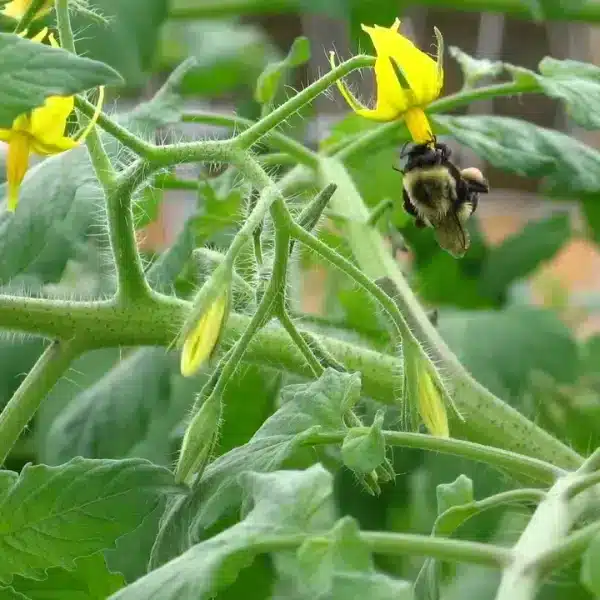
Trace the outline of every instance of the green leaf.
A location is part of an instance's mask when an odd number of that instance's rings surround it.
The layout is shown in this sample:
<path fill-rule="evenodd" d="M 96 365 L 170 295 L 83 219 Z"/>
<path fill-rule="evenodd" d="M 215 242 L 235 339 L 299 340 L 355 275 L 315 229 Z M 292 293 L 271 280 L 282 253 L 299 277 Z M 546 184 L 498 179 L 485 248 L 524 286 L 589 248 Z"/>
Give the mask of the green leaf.
<path fill-rule="evenodd" d="M 375 570 L 371 553 L 366 543 L 361 540 L 357 523 L 353 518 L 345 517 L 337 522 L 331 531 L 321 535 L 309 538 L 300 546 L 294 559 L 285 561 L 284 573 L 293 583 L 293 596 L 280 593 L 281 597 L 292 597 L 296 600 L 321 598 L 331 600 L 340 600 L 359 597 L 365 595 L 374 600 L 412 600 L 412 586 L 409 582 L 395 579 Z M 283 562 L 276 559 L 277 564 Z"/>
<path fill-rule="evenodd" d="M 75 570 L 53 568 L 48 570 L 46 579 L 41 580 L 29 579 L 22 577 L 14 577 L 11 587 L 31 600 L 104 600 L 110 595 L 124 587 L 125 583 L 122 575 L 109 572 L 101 553 L 75 560 Z"/>
<path fill-rule="evenodd" d="M 19 206 L 14 214 L 5 213 L 0 219 L 0 252 L 4 258 L 0 265 L 0 283 L 5 284 L 17 275 L 23 273 L 42 273 L 45 281 L 56 281 L 62 273 L 69 257 L 74 254 L 78 245 L 94 219 L 93 211 L 103 199 L 92 169 L 86 148 L 77 148 L 66 153 L 48 158 L 28 171 L 21 189 Z"/>
<path fill-rule="evenodd" d="M 147 71 L 152 67 L 155 56 L 160 29 L 167 17 L 167 0 L 94 0 L 92 8 L 108 21 L 108 25 L 91 19 L 83 13 L 74 13 L 72 20 L 74 31 L 86 32 L 78 38 L 76 45 L 78 54 L 100 60 L 119 70 L 128 86 L 136 87 L 144 83 Z"/>
<path fill-rule="evenodd" d="M 305 36 L 299 36 L 294 41 L 286 57 L 282 60 L 268 65 L 260 75 L 257 81 L 254 93 L 254 97 L 257 102 L 261 104 L 270 104 L 274 99 L 279 87 L 280 80 L 287 70 L 300 66 L 310 60 L 310 41 Z"/>
<path fill-rule="evenodd" d="M 74 568 L 74 560 L 113 546 L 116 539 L 139 526 L 145 516 L 153 510 L 162 493 L 175 490 L 172 473 L 143 460 L 130 460 L 118 461 L 75 458 L 68 463 L 55 467 L 27 465 L 11 486 L 5 486 L 0 497 L 0 581 L 9 585 L 14 575 L 38 579 L 42 578 L 46 570 L 53 567 Z"/>
<path fill-rule="evenodd" d="M 449 484 L 439 484 L 436 489 L 438 511 L 438 515 L 440 515 L 448 510 L 452 507 L 470 503 L 474 500 L 473 489 L 473 481 L 462 473 L 455 481 Z"/>
<path fill-rule="evenodd" d="M 16 117 L 42 105 L 48 96 L 69 96 L 102 85 L 119 84 L 122 80 L 118 73 L 103 63 L 77 56 L 64 50 L 28 40 L 14 34 L 0 33 L 0 60 L 2 67 L 0 74 L 0 127 L 9 129 Z"/>
<path fill-rule="evenodd" d="M 481 275 L 481 284 L 486 294 L 493 296 L 505 293 L 509 285 L 531 273 L 545 261 L 551 260 L 569 239 L 571 234 L 569 214 L 556 214 L 546 219 L 528 223 L 522 230 L 507 238 L 499 245 L 490 250 L 484 263 Z"/>
<path fill-rule="evenodd" d="M 45 458 L 52 464 L 59 464 L 75 456 L 94 458 L 122 458 L 135 457 L 144 458 L 160 464 L 169 465 L 172 459 L 173 441 L 170 437 L 172 431 L 184 416 L 186 409 L 192 401 L 192 394 L 187 394 L 179 404 L 171 398 L 171 379 L 175 364 L 175 357 L 161 348 L 144 348 L 131 353 L 95 383 L 73 398 L 66 408 L 57 417 L 46 439 Z"/>
<path fill-rule="evenodd" d="M 358 473 L 364 474 L 372 472 L 375 469 L 385 460 L 385 440 L 383 436 L 382 429 L 384 417 L 384 411 L 378 411 L 371 427 L 366 432 L 355 429 L 350 429 L 343 442 L 341 450 L 342 459 L 347 467 Z"/>
<path fill-rule="evenodd" d="M 531 373 L 537 371 L 551 374 L 559 381 L 567 383 L 575 379 L 578 368 L 578 354 L 576 342 L 567 326 L 552 312 L 542 309 L 524 306 L 512 306 L 502 311 L 465 311 L 441 314 L 438 327 L 442 335 L 465 366 L 479 381 L 500 396 L 518 397 L 527 387 Z"/>
<path fill-rule="evenodd" d="M 486 59 L 478 59 L 469 55 L 456 46 L 449 46 L 449 54 L 458 62 L 462 72 L 464 80 L 464 85 L 470 87 L 477 83 L 484 78 L 496 77 L 501 74 L 504 69 L 504 63 L 501 61 L 493 61 Z"/>
<path fill-rule="evenodd" d="M 110 600 L 132 600 L 159 597 L 163 600 L 199 600 L 211 598 L 220 590 L 233 582 L 240 570 L 252 562 L 257 553 L 269 551 L 269 547 L 261 546 L 261 541 L 272 536 L 324 530 L 333 524 L 334 513 L 332 477 L 322 466 L 316 465 L 304 471 L 283 471 L 267 474 L 245 473 L 240 479 L 250 509 L 242 521 L 216 536 L 194 546 L 179 556 L 112 596 Z"/>
<path fill-rule="evenodd" d="M 600 68 L 594 65 L 573 60 L 560 60 L 550 57 L 545 57 L 539 64 L 539 74 L 521 67 L 507 65 L 508 70 L 518 78 L 526 78 L 537 83 L 542 91 L 548 96 L 562 100 L 566 105 L 568 115 L 578 124 L 588 129 L 598 129 L 600 125 L 600 111 L 597 105 L 593 100 L 600 92 Z"/>
<path fill-rule="evenodd" d="M 442 126 L 443 130 L 471 149 L 483 160 L 489 161 L 494 166 L 523 176 L 544 177 L 547 190 L 553 193 L 574 197 L 583 193 L 596 194 L 600 189 L 600 153 L 575 139 L 559 132 L 543 128 L 521 120 L 498 116 L 463 116 L 459 117 L 441 116 L 433 119 Z"/>
<path fill-rule="evenodd" d="M 198 60 L 194 69 L 186 75 L 183 88 L 186 92 L 214 97 L 233 90 L 254 86 L 257 78 L 266 64 L 278 56 L 263 30 L 254 25 L 236 23 L 229 20 L 188 21 L 168 20 L 162 30 L 161 51 L 162 62 L 167 65 L 177 64 L 184 58 L 192 56 Z"/>
<path fill-rule="evenodd" d="M 248 443 L 234 448 L 207 466 L 200 480 L 196 482 L 190 495 L 176 500 L 166 513 L 151 557 L 151 566 L 155 567 L 173 558 L 204 537 L 206 530 L 212 526 L 224 515 L 229 513 L 240 505 L 241 496 L 238 477 L 244 471 L 268 472 L 278 469 L 299 448 L 316 425 L 328 430 L 339 431 L 345 429 L 342 416 L 355 400 L 360 389 L 360 374 L 341 373 L 328 368 L 318 380 L 307 384 L 290 385 L 282 390 L 282 407 L 264 422 Z"/>
<path fill-rule="evenodd" d="M 600 596 L 600 535 L 596 535 L 589 545 L 583 556 L 581 568 L 581 582 L 590 592 L 596 596 Z"/>

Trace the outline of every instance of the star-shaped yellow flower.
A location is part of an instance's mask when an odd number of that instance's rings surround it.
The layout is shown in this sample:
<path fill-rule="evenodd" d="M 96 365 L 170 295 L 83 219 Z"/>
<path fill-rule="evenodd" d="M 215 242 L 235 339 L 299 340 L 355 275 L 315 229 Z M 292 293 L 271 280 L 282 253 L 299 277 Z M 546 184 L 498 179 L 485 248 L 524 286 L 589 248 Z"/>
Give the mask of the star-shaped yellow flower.
<path fill-rule="evenodd" d="M 29 7 L 32 3 L 32 0 L 13 0 L 6 4 L 1 12 L 6 16 L 19 20 L 24 16 Z M 53 4 L 52 0 L 47 0 L 38 11 L 36 15 L 36 18 L 43 16 L 51 10 Z"/>
<path fill-rule="evenodd" d="M 362 29 L 370 36 L 376 52 L 375 73 L 377 92 L 376 108 L 372 109 L 367 108 L 356 99 L 341 80 L 337 80 L 337 87 L 352 109 L 359 115 L 378 121 L 392 121 L 403 117 L 414 141 L 418 143 L 424 143 L 432 140 L 431 128 L 423 109 L 438 97 L 443 85 L 443 38 L 441 32 L 435 27 L 435 33 L 437 40 L 437 56 L 435 60 L 420 50 L 408 39 L 399 33 L 400 20 L 396 19 L 392 26 L 388 28 L 376 25 L 372 27 L 362 25 Z M 333 51 L 330 55 L 331 66 L 335 68 L 335 57 Z"/>
<path fill-rule="evenodd" d="M 30 153 L 34 153 L 45 156 L 61 153 L 71 149 L 81 144 L 94 126 L 100 113 L 104 94 L 104 88 L 100 86 L 98 102 L 94 116 L 86 128 L 75 138 L 71 138 L 64 135 L 66 129 L 68 117 L 74 109 L 74 96 L 52 96 L 47 98 L 43 106 L 34 109 L 30 112 L 19 116 L 14 120 L 11 129 L 0 129 L 0 140 L 8 143 L 7 164 L 8 202 L 8 210 L 14 212 L 18 203 L 20 185 L 28 168 Z M 49 30 L 45 28 L 31 40 L 42 43 Z M 48 37 L 52 47 L 59 47 L 54 37 L 51 33 Z"/>

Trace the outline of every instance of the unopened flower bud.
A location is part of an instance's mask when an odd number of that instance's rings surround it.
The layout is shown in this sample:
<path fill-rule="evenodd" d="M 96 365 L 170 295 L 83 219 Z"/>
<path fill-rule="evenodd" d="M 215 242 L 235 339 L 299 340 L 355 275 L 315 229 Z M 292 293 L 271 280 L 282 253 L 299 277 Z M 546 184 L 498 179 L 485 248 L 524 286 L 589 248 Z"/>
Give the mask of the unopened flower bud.
<path fill-rule="evenodd" d="M 219 396 L 211 394 L 196 413 L 189 424 L 184 435 L 181 451 L 175 473 L 176 482 L 190 484 L 195 474 L 201 474 L 209 460 L 217 439 L 222 410 L 222 404 Z"/>
<path fill-rule="evenodd" d="M 193 376 L 212 355 L 218 343 L 222 329 L 226 321 L 230 303 L 230 272 L 222 268 L 218 268 L 202 288 L 196 297 L 190 316 L 184 325 L 181 336 L 184 340 L 182 349 L 180 367 L 181 374 L 185 377 Z"/>

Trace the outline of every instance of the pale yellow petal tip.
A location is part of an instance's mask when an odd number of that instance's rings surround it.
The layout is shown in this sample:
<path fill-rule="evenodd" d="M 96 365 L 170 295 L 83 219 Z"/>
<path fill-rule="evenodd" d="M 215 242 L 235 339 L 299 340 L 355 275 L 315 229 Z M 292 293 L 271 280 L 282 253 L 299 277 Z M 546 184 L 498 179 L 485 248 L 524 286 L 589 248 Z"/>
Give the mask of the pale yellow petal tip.
<path fill-rule="evenodd" d="M 11 213 L 15 213 L 19 200 L 19 193 L 20 189 L 19 186 L 14 187 L 9 185 L 9 188 L 7 200 L 7 211 Z"/>
<path fill-rule="evenodd" d="M 438 437 L 449 438 L 449 428 L 446 408 L 443 399 L 430 375 L 426 369 L 421 369 L 419 375 L 419 411 L 424 423 L 431 435 Z"/>
<path fill-rule="evenodd" d="M 199 320 L 197 324 L 186 337 L 183 345 L 180 364 L 180 372 L 185 377 L 190 377 L 197 373 L 200 369 L 211 356 L 218 342 L 228 303 L 228 296 L 225 292 L 217 298 Z"/>

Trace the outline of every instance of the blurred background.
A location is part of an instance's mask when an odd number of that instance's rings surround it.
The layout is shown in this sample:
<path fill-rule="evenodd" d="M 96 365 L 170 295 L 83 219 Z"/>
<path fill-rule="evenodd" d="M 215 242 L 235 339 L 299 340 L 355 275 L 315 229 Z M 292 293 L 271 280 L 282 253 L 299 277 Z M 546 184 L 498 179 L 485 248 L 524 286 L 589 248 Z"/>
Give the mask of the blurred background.
<path fill-rule="evenodd" d="M 447 47 L 456 46 L 476 58 L 503 61 L 533 69 L 544 56 L 600 63 L 600 31 L 594 22 L 600 20 L 600 2 L 554 1 L 550 2 L 486 0 L 413 2 L 364 0 L 171 0 L 166 21 L 160 26 L 158 47 L 152 63 L 154 73 L 139 76 L 144 85 L 127 101 L 136 102 L 150 96 L 161 83 L 164 75 L 181 59 L 190 54 L 197 56 L 201 66 L 187 82 L 190 107 L 256 118 L 261 108 L 252 99 L 256 79 L 266 64 L 284 56 L 297 36 L 305 36 L 311 41 L 311 60 L 290 75 L 284 94 L 307 85 L 328 69 L 327 52 L 333 47 L 342 59 L 359 50 L 372 51 L 368 37 L 360 32 L 360 23 L 389 25 L 397 15 L 402 19 L 402 31 L 424 49 L 432 48 L 434 25 L 442 29 Z M 538 182 L 508 174 L 481 163 L 476 155 L 453 144 L 458 164 L 483 168 L 490 180 L 492 192 L 481 201 L 478 216 L 480 229 L 489 245 L 496 245 L 529 224 L 557 212 L 568 212 L 571 232 L 564 244 L 521 283 L 520 291 L 532 302 L 552 306 L 583 337 L 600 330 L 600 255 L 595 244 L 582 230 L 581 215 L 576 201 L 547 200 L 537 192 Z M 466 114 L 497 114 L 521 118 L 545 127 L 561 130 L 597 148 L 600 142 L 597 132 L 585 132 L 570 124 L 558 102 L 539 94 L 473 103 Z M 348 114 L 348 108 L 336 91 L 322 98 L 293 126 L 293 135 L 315 149 L 330 133 L 333 125 Z M 195 203 L 194 193 L 169 192 L 156 221 L 145 230 L 144 243 L 153 249 L 170 245 Z M 445 95 L 457 91 L 463 83 L 459 65 L 446 53 Z M 372 77 L 367 73 L 351 79 L 363 100 L 374 100 Z M 318 311 L 320 292 L 318 275 L 307 289 L 307 308 Z M 184 133 L 196 136 L 221 134 L 210 127 L 187 126 Z M 395 192 L 381 187 L 381 197 Z"/>

